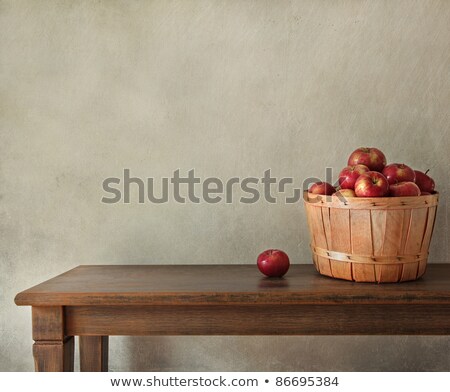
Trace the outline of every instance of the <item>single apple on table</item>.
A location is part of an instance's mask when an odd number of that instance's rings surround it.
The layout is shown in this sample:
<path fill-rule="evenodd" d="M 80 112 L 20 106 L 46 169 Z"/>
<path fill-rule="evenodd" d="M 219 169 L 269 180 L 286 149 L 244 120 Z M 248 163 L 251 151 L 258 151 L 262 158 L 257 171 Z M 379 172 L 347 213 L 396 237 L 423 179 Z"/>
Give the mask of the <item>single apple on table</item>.
<path fill-rule="evenodd" d="M 281 250 L 275 249 L 268 249 L 260 254 L 257 259 L 257 265 L 260 272 L 269 277 L 282 277 L 288 271 L 290 264 L 289 258 L 287 254 Z"/>
<path fill-rule="evenodd" d="M 427 175 L 428 171 L 428 170 L 424 173 L 420 171 L 416 170 L 414 170 L 415 174 L 415 182 L 422 192 L 427 192 L 431 194 L 434 191 L 435 187 L 435 183 L 433 179 L 429 176 Z"/>
<path fill-rule="evenodd" d="M 416 177 L 414 170 L 408 166 L 404 164 L 397 163 L 393 163 L 384 167 L 382 173 L 388 180 L 389 184 L 393 184 L 403 182 L 414 182 Z"/>
<path fill-rule="evenodd" d="M 376 148 L 370 147 L 360 147 L 353 152 L 350 156 L 348 160 L 348 166 L 354 166 L 360 164 L 367 166 L 371 171 L 376 171 L 381 172 L 386 164 L 386 158 L 382 151 Z"/>
<path fill-rule="evenodd" d="M 336 192 L 336 189 L 330 184 L 326 182 L 317 182 L 313 184 L 312 184 L 307 192 L 320 195 L 331 195 Z"/>
<path fill-rule="evenodd" d="M 389 185 L 388 181 L 384 175 L 378 172 L 374 171 L 370 171 L 360 175 L 355 184 L 355 194 L 359 197 L 382 197 L 387 195 L 389 190 Z"/>
<path fill-rule="evenodd" d="M 362 164 L 358 164 L 353 166 L 347 166 L 343 169 L 341 171 L 339 175 L 339 184 L 342 189 L 354 189 L 355 183 L 358 177 L 362 174 L 366 172 L 370 171 L 368 167 Z"/>
<path fill-rule="evenodd" d="M 389 195 L 392 196 L 396 197 L 409 196 L 420 196 L 421 192 L 418 186 L 413 182 L 409 181 L 410 182 L 402 182 L 390 185 L 389 188 Z"/>

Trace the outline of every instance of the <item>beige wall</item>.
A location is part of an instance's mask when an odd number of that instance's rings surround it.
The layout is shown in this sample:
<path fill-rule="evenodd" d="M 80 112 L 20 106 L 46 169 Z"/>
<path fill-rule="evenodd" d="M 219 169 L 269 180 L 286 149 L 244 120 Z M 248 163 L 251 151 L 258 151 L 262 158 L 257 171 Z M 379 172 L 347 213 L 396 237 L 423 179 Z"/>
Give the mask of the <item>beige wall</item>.
<path fill-rule="evenodd" d="M 307 230 L 302 205 L 269 204 L 261 201 L 253 205 L 231 204 L 101 204 L 103 178 L 121 175 L 123 168 L 130 168 L 133 175 L 162 177 L 179 168 L 184 173 L 193 167 L 201 177 L 261 176 L 269 167 L 276 176 L 293 176 L 297 183 L 310 176 L 323 176 L 326 165 L 340 170 L 352 150 L 360 145 L 379 146 L 391 161 L 402 161 L 420 169 L 430 168 L 442 195 L 430 258 L 431 262 L 449 262 L 449 204 L 450 1 L 77 1 L 0 1 L 0 239 L 0 370 L 32 371 L 30 309 L 15 307 L 13 297 L 19 291 L 82 263 L 254 263 L 258 252 L 271 246 L 286 250 L 294 263 L 310 263 Z M 111 338 L 111 370 L 450 370 L 449 337 L 375 337 L 181 338 L 147 338 L 142 346 L 132 338 Z"/>

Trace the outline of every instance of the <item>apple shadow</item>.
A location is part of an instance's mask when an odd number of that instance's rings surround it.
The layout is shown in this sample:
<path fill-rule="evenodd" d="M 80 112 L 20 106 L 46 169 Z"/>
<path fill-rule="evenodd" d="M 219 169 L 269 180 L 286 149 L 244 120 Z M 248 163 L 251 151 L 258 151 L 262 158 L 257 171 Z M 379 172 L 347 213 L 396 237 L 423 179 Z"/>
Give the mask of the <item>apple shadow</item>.
<path fill-rule="evenodd" d="M 265 278 L 261 278 L 259 282 L 258 283 L 258 288 L 269 288 L 284 287 L 288 287 L 289 285 L 289 280 L 282 277 L 267 277 Z"/>

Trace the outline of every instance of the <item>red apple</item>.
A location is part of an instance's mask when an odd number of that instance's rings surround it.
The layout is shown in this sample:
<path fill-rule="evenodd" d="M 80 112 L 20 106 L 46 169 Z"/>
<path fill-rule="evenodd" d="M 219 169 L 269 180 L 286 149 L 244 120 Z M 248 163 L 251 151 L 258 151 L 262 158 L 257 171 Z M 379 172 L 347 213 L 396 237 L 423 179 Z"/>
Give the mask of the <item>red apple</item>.
<path fill-rule="evenodd" d="M 326 182 L 317 182 L 313 184 L 309 188 L 308 192 L 310 193 L 322 195 L 331 195 L 336 192 L 336 189 L 330 184 Z"/>
<path fill-rule="evenodd" d="M 421 191 L 431 193 L 434 191 L 435 187 L 435 183 L 433 179 L 427 175 L 428 171 L 424 173 L 420 171 L 416 170 L 415 171 L 415 182 L 420 189 Z"/>
<path fill-rule="evenodd" d="M 410 182 L 402 182 L 390 185 L 389 188 L 389 195 L 392 196 L 396 197 L 407 196 L 418 196 L 422 193 L 421 192 L 418 186 L 413 182 L 409 181 Z"/>
<path fill-rule="evenodd" d="M 360 147 L 353 152 L 350 156 L 348 160 L 348 166 L 354 166 L 360 164 L 367 166 L 371 171 L 376 171 L 381 172 L 386 164 L 386 159 L 385 155 L 381 151 L 376 148 L 370 147 Z"/>
<path fill-rule="evenodd" d="M 355 182 L 360 175 L 364 173 L 369 171 L 369 169 L 366 165 L 358 164 L 353 166 L 347 166 L 343 169 L 341 171 L 339 175 L 339 184 L 342 189 L 354 189 Z"/>
<path fill-rule="evenodd" d="M 360 175 L 355 184 L 355 192 L 358 197 L 381 197 L 386 196 L 389 190 L 389 184 L 385 176 L 378 172 L 374 171 L 370 171 Z"/>
<path fill-rule="evenodd" d="M 288 271 L 290 264 L 288 255 L 284 252 L 280 250 L 274 249 L 270 249 L 263 252 L 258 256 L 257 261 L 257 265 L 259 270 L 265 275 L 269 277 L 281 277 Z"/>
<path fill-rule="evenodd" d="M 336 196 L 340 198 L 340 199 L 350 197 L 356 197 L 355 191 L 352 189 L 340 189 L 340 190 L 336 192 L 331 196 Z"/>
<path fill-rule="evenodd" d="M 393 163 L 388 165 L 382 170 L 382 174 L 388 179 L 389 184 L 393 184 L 403 182 L 414 182 L 416 176 L 414 170 L 405 164 Z"/>

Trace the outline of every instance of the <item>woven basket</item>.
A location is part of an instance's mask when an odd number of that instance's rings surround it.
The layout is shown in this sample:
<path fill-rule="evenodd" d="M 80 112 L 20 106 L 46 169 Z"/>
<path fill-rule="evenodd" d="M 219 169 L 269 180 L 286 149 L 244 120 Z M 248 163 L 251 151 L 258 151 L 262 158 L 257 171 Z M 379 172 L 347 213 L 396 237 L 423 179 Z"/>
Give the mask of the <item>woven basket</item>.
<path fill-rule="evenodd" d="M 311 240 L 311 247 L 314 265 L 320 274 L 336 278 L 360 282 L 376 282 L 380 283 L 409 281 L 417 279 L 425 273 L 429 247 L 433 230 L 438 202 L 438 194 L 414 197 L 352 198 L 345 199 L 334 196 L 322 196 L 305 192 L 304 201 Z"/>

